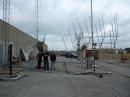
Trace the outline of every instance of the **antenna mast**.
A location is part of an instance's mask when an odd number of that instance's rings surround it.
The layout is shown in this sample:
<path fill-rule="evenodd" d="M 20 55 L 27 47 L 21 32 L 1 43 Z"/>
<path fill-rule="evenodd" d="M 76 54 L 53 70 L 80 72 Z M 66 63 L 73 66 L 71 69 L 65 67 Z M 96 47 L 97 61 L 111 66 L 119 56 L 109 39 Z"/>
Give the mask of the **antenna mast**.
<path fill-rule="evenodd" d="M 92 50 L 93 48 L 94 41 L 93 36 L 93 11 L 92 6 L 93 8 L 92 0 L 91 1 L 91 28 L 92 40 Z"/>
<path fill-rule="evenodd" d="M 35 0 L 36 10 L 35 8 L 36 14 L 35 12 L 36 16 L 36 37 L 38 41 L 39 35 L 39 10 L 40 0 Z"/>
<path fill-rule="evenodd" d="M 8 45 L 7 44 L 9 40 L 9 30 L 10 16 L 10 0 L 3 0 L 3 21 L 4 21 L 2 25 L 2 38 L 4 39 L 1 39 L 5 42 L 3 42 L 4 52 L 4 58 L 3 56 L 4 60 L 2 61 L 7 62 L 7 49 Z"/>

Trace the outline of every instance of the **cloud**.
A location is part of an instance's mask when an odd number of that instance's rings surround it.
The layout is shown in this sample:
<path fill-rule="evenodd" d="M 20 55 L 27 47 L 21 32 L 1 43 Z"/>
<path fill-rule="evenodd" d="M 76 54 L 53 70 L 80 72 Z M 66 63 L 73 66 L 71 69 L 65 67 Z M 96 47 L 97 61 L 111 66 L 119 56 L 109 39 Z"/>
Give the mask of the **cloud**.
<path fill-rule="evenodd" d="M 62 33 L 65 39 L 65 41 L 69 49 L 72 49 L 72 43 L 70 39 L 70 37 L 67 30 L 69 29 L 73 38 L 73 40 L 75 40 L 75 35 L 73 26 L 73 22 L 75 24 L 76 30 L 77 33 L 81 32 L 81 30 L 77 23 L 82 27 L 82 31 L 87 35 L 87 31 L 85 23 L 85 21 L 87 21 L 88 29 L 89 32 L 91 32 L 90 25 L 90 0 L 39 0 L 40 2 L 39 15 L 39 39 L 42 40 L 44 36 L 45 35 L 42 34 L 47 33 L 46 42 L 51 50 L 53 46 L 53 50 L 59 49 L 57 50 L 63 49 L 61 50 L 65 49 L 64 44 L 61 38 L 61 33 Z M 99 32 L 101 32 L 104 28 L 100 29 L 99 22 L 99 18 L 101 21 L 102 14 L 104 18 L 104 24 L 106 29 L 110 30 L 111 26 L 110 26 L 113 21 L 114 16 L 117 11 L 119 27 L 119 33 L 120 35 L 118 40 L 122 40 L 122 44 L 118 44 L 118 48 L 123 46 L 121 45 L 125 45 L 124 47 L 127 47 L 129 39 L 125 40 L 126 36 L 125 34 L 127 34 L 130 30 L 130 15 L 129 11 L 130 7 L 130 1 L 128 0 L 93 0 L 93 10 L 94 26 L 95 26 L 96 25 Z M 12 0 L 11 3 L 11 23 L 15 26 L 27 33 L 35 37 L 36 31 L 36 22 L 35 9 L 36 5 L 35 4 L 35 0 Z M 0 18 L 2 18 L 2 0 L 0 2 Z M 130 37 L 130 34 L 128 34 L 127 37 Z M 123 40 L 124 41 L 126 42 L 124 44 L 123 44 Z M 95 27 L 94 27 L 94 31 L 95 31 Z M 108 39 L 105 40 L 108 41 Z M 127 40 L 127 46 L 126 43 Z M 88 40 L 87 38 L 86 41 Z M 76 40 L 75 42 L 76 45 Z"/>

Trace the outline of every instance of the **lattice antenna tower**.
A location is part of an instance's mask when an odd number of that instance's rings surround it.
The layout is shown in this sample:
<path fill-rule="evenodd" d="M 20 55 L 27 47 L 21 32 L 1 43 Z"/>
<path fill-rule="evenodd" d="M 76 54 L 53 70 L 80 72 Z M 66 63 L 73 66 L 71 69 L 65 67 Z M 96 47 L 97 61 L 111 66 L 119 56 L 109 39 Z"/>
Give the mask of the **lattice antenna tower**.
<path fill-rule="evenodd" d="M 3 0 L 3 21 L 4 21 L 2 25 L 2 38 L 4 39 L 2 39 L 4 42 L 3 41 L 4 53 L 5 51 L 4 56 L 4 62 L 8 61 L 7 60 L 7 50 L 8 44 L 7 44 L 9 41 L 9 31 L 10 17 L 10 0 Z"/>
<path fill-rule="evenodd" d="M 36 37 L 38 41 L 39 38 L 39 16 L 40 4 L 40 0 L 35 0 L 35 9 L 36 21 Z"/>

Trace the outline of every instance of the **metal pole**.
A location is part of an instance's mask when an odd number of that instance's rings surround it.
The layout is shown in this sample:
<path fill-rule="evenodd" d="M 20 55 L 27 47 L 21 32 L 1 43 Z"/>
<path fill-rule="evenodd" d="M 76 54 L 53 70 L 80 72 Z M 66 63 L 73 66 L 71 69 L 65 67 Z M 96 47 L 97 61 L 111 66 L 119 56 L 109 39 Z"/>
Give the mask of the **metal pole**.
<path fill-rule="evenodd" d="M 92 0 L 91 1 L 91 28 L 92 40 L 92 50 L 93 48 L 93 42 L 94 44 L 93 35 L 93 13 L 92 4 Z"/>
<path fill-rule="evenodd" d="M 39 35 L 39 0 L 35 0 L 36 4 L 36 37 L 38 41 Z"/>
<path fill-rule="evenodd" d="M 12 44 L 10 44 L 9 49 L 10 53 L 9 51 L 10 58 L 9 56 L 10 61 L 9 59 L 10 63 L 10 77 L 12 77 Z"/>
<path fill-rule="evenodd" d="M 93 53 L 94 46 L 93 48 L 94 43 L 93 34 L 93 11 L 92 6 L 93 8 L 92 0 L 91 1 L 91 28 L 92 40 L 92 50 L 91 48 L 92 52 L 92 57 L 94 57 L 94 51 Z M 94 71 L 93 71 L 95 74 L 95 57 L 94 59 L 94 63 L 93 61 L 94 65 L 93 63 L 94 67 Z"/>
<path fill-rule="evenodd" d="M 89 69 L 88 64 L 89 66 L 88 61 L 88 56 L 87 59 L 87 69 Z"/>

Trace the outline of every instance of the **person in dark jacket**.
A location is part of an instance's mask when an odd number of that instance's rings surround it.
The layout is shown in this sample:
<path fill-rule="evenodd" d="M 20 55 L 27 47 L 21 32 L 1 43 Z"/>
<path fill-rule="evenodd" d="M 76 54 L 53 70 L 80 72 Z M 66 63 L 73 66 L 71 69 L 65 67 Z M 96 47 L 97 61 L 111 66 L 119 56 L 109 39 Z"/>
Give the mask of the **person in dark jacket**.
<path fill-rule="evenodd" d="M 55 66 L 56 56 L 54 53 L 50 55 L 51 66 L 51 70 L 55 70 Z"/>
<path fill-rule="evenodd" d="M 37 65 L 37 69 L 40 69 L 41 67 L 42 57 L 42 53 L 40 51 L 37 56 L 38 64 Z"/>
<path fill-rule="evenodd" d="M 45 70 L 49 70 L 49 64 L 48 59 L 49 53 L 47 52 L 46 51 L 43 55 L 44 62 L 44 66 Z"/>

